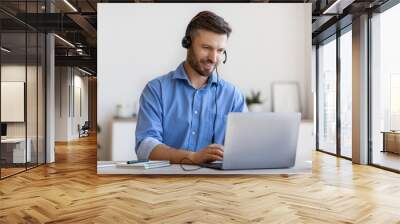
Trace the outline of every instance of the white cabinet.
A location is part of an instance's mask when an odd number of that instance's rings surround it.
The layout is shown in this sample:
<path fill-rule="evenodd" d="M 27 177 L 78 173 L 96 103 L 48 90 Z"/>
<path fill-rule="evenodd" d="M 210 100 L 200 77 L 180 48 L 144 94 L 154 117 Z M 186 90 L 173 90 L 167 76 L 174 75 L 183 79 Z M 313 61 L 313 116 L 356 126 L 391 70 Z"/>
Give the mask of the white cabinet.
<path fill-rule="evenodd" d="M 25 151 L 25 139 L 21 139 L 21 140 L 16 146 L 13 153 L 13 163 L 25 163 L 25 159 L 27 159 L 26 163 L 27 162 L 31 162 L 31 156 L 32 158 L 31 149 L 32 143 L 31 139 L 27 139 L 27 146 Z M 26 151 L 26 155 L 25 153 Z"/>
<path fill-rule="evenodd" d="M 30 138 L 27 138 L 27 146 L 25 151 L 25 138 L 7 138 L 1 140 L 2 147 L 5 147 L 4 151 L 8 150 L 8 149 L 12 150 L 12 162 L 15 163 L 20 163 L 31 162 L 32 153 L 31 152 L 32 142 Z"/>
<path fill-rule="evenodd" d="M 136 118 L 114 118 L 112 122 L 112 144 L 111 161 L 119 161 L 136 160 L 137 158 L 135 150 L 135 138 Z"/>
<path fill-rule="evenodd" d="M 299 131 L 298 139 L 297 152 L 305 152 L 303 153 L 298 153 L 296 157 L 296 163 L 298 164 L 297 162 L 307 161 L 311 162 L 312 160 L 312 153 L 315 149 L 315 142 L 314 125 L 313 121 L 309 120 L 302 120 L 300 124 Z"/>

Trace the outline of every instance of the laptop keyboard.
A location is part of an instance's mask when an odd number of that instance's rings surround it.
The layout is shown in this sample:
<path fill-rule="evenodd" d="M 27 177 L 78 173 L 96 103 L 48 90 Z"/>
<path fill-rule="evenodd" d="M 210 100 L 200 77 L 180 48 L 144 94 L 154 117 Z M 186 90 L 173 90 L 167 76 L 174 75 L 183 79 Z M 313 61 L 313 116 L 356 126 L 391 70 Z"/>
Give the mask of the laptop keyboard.
<path fill-rule="evenodd" d="M 202 167 L 211 168 L 218 169 L 222 169 L 223 165 L 223 163 L 221 162 L 216 162 L 212 163 L 208 163 L 202 164 Z"/>

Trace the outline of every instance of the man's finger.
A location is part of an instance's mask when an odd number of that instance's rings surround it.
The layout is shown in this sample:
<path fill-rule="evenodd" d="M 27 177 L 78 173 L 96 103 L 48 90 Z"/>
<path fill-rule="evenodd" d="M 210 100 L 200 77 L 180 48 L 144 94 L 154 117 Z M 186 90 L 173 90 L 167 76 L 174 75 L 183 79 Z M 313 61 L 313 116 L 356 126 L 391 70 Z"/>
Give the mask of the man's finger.
<path fill-rule="evenodd" d="M 223 157 L 223 151 L 221 149 L 213 148 L 211 150 L 210 148 L 210 153 L 216 155 Z"/>
<path fill-rule="evenodd" d="M 223 145 L 217 144 L 211 144 L 207 146 L 213 148 L 218 148 L 222 150 L 223 150 Z"/>
<path fill-rule="evenodd" d="M 219 155 L 208 154 L 207 159 L 207 161 L 211 162 L 214 161 L 218 160 L 222 160 L 222 157 L 218 156 Z"/>
<path fill-rule="evenodd" d="M 218 148 L 212 148 L 208 147 L 205 151 L 205 153 L 209 154 L 213 154 L 223 156 L 223 150 L 222 150 Z"/>

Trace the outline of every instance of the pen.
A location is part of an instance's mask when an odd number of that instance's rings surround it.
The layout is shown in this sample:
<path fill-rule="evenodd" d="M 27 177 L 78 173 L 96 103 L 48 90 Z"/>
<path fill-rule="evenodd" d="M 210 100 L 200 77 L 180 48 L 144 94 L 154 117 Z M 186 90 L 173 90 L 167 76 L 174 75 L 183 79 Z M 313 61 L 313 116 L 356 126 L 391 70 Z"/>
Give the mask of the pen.
<path fill-rule="evenodd" d="M 128 164 L 140 163 L 143 162 L 148 162 L 148 160 L 132 160 L 125 162 Z"/>

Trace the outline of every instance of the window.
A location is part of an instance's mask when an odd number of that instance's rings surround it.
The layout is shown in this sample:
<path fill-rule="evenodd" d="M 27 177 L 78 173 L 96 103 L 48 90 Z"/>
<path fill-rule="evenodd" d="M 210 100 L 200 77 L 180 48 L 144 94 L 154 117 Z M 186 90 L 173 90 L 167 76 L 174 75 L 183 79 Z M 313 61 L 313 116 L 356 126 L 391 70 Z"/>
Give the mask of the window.
<path fill-rule="evenodd" d="M 371 160 L 372 164 L 396 170 L 400 170 L 400 65 L 399 61 L 400 43 L 400 34 L 398 31 L 398 23 L 400 20 L 400 5 L 397 5 L 381 13 L 373 15 L 371 22 L 372 47 L 371 52 L 372 64 L 371 79 L 371 95 L 370 102 L 371 106 L 370 117 L 371 122 L 370 129 L 372 143 Z"/>
<path fill-rule="evenodd" d="M 332 38 L 334 39 L 324 44 L 319 46 L 318 51 L 318 88 L 318 149 L 328 152 L 336 154 L 336 39 Z"/>
<path fill-rule="evenodd" d="M 341 145 L 340 150 L 342 156 L 350 158 L 352 157 L 352 38 L 351 25 L 346 33 L 346 30 L 340 37 L 340 120 L 341 124 L 340 125 L 340 141 Z"/>

